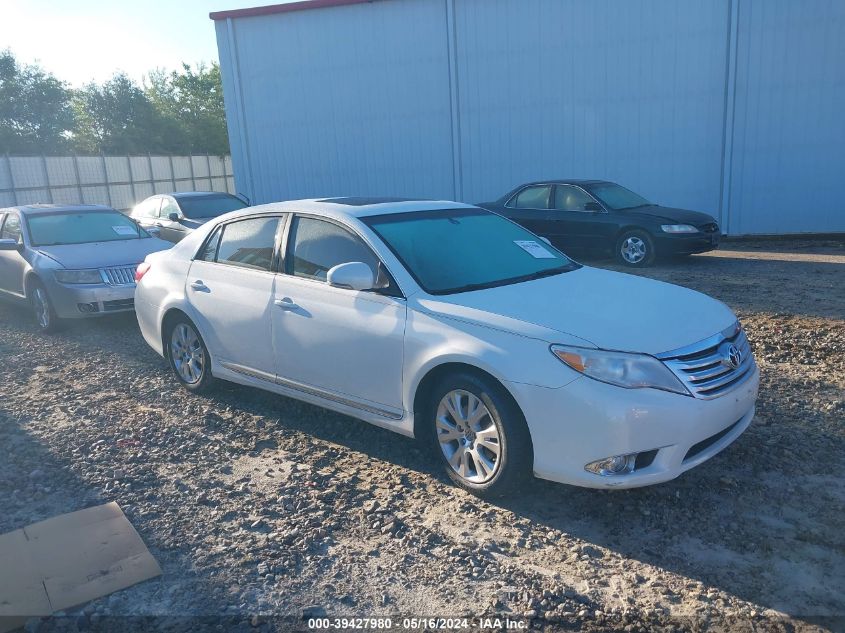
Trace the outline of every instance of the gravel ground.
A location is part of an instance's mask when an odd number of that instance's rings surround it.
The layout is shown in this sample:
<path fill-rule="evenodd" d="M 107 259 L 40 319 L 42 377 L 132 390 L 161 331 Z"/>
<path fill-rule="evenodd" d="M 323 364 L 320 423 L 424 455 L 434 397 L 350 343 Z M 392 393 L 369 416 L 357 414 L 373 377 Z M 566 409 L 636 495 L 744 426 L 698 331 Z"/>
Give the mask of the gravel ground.
<path fill-rule="evenodd" d="M 0 533 L 58 514 L 113 500 L 119 503 L 162 566 L 163 576 L 98 600 L 57 619 L 28 622 L 29 630 L 107 628 L 240 627 L 249 630 L 307 626 L 307 616 L 389 616 L 401 627 L 401 616 L 504 616 L 539 629 L 816 631 L 845 626 L 845 477 L 845 245 L 835 242 L 727 242 L 719 252 L 661 264 L 641 274 L 702 290 L 728 303 L 743 319 L 763 375 L 757 415 L 750 429 L 723 453 L 671 483 L 629 491 L 594 491 L 537 481 L 519 498 L 491 504 L 453 488 L 414 441 L 325 410 L 232 384 L 206 399 L 175 388 L 166 364 L 143 343 L 132 315 L 73 324 L 52 338 L 38 334 L 23 311 L 0 303 Z M 166 616 L 205 616 L 209 619 L 172 619 Z M 158 616 L 139 620 L 119 616 Z"/>

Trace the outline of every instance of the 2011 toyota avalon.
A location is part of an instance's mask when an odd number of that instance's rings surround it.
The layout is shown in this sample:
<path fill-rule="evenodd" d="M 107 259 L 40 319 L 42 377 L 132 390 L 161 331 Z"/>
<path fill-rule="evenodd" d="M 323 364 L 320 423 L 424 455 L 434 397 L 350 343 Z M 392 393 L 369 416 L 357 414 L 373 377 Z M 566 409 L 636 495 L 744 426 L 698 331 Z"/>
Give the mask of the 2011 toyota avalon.
<path fill-rule="evenodd" d="M 39 327 L 44 331 L 51 331 L 60 325 L 62 319 L 82 318 L 132 310 L 134 295 L 134 273 L 138 264 L 150 253 L 169 248 L 172 244 L 153 237 L 129 218 L 112 208 L 98 205 L 70 205 L 39 204 L 0 209 L 0 296 L 29 302 Z"/>
<path fill-rule="evenodd" d="M 722 451 L 746 429 L 753 418 L 759 375 L 742 328 L 729 307 L 702 294 L 669 284 L 580 265 L 518 225 L 486 210 L 458 203 L 339 198 L 269 204 L 233 212 L 203 226 L 168 252 L 150 255 L 137 271 L 136 314 L 146 342 L 168 359 L 176 379 L 190 391 L 207 391 L 217 378 L 249 385 L 317 404 L 430 443 L 455 483 L 479 494 L 502 494 L 533 475 L 560 482 L 598 488 L 643 486 L 671 479 Z"/>

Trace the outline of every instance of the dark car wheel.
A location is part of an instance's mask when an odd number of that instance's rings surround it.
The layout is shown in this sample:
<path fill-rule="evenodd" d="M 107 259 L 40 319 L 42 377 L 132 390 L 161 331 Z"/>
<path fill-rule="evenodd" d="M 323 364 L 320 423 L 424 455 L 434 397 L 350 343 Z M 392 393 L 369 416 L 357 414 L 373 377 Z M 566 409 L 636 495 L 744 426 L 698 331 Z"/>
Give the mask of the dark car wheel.
<path fill-rule="evenodd" d="M 171 321 L 165 336 L 165 346 L 166 356 L 177 379 L 185 388 L 194 393 L 208 393 L 214 385 L 215 380 L 211 373 L 210 356 L 204 342 L 193 323 L 184 316 Z"/>
<path fill-rule="evenodd" d="M 533 451 L 529 431 L 522 415 L 518 408 L 495 382 L 469 373 L 455 373 L 440 380 L 433 390 L 424 419 L 434 451 L 440 458 L 450 479 L 459 486 L 479 496 L 498 497 L 515 491 L 531 477 L 533 469 Z"/>
<path fill-rule="evenodd" d="M 36 280 L 31 283 L 28 290 L 28 297 L 35 321 L 40 331 L 47 333 L 54 332 L 61 328 L 62 323 L 56 313 L 51 300 L 44 286 L 41 282 Z"/>
<path fill-rule="evenodd" d="M 647 232 L 636 229 L 633 229 L 622 232 L 617 239 L 614 252 L 617 262 L 625 266 L 638 268 L 648 266 L 654 261 L 656 254 L 653 240 Z"/>

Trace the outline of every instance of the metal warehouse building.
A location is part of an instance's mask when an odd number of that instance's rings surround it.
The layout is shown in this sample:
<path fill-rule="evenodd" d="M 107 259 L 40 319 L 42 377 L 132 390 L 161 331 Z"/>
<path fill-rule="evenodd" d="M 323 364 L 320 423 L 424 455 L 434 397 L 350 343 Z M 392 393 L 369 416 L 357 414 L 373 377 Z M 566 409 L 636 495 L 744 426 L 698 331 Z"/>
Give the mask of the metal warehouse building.
<path fill-rule="evenodd" d="M 835 0 L 316 0 L 266 7 L 214 13 L 237 188 L 257 203 L 300 197 L 378 195 L 450 199 L 472 202 L 494 199 L 521 182 L 549 178 L 602 178 L 616 181 L 661 204 L 705 211 L 715 216 L 729 235 L 845 231 L 845 1 Z"/>

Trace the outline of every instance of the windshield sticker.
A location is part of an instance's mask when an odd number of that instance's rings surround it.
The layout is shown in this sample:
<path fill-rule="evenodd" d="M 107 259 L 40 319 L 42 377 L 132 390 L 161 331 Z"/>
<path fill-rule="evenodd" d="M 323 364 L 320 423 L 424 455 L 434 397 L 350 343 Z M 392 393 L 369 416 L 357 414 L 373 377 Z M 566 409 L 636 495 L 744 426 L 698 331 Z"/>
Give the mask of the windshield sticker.
<path fill-rule="evenodd" d="M 138 231 L 134 228 L 130 226 L 112 226 L 113 231 L 118 235 L 134 236 L 138 236 Z"/>
<path fill-rule="evenodd" d="M 544 248 L 534 240 L 515 240 L 514 243 L 535 258 L 542 259 L 555 258 L 555 255 Z"/>

